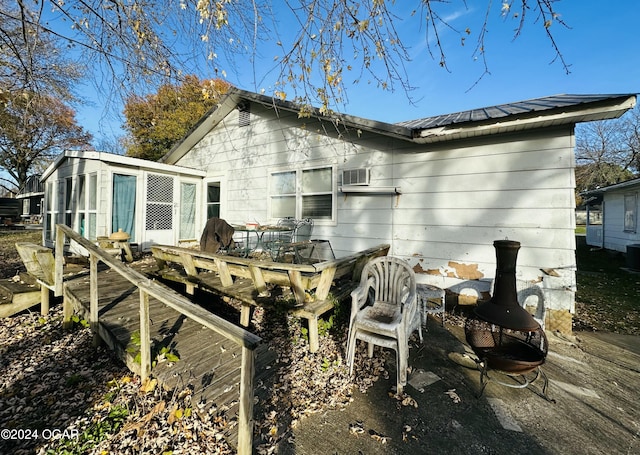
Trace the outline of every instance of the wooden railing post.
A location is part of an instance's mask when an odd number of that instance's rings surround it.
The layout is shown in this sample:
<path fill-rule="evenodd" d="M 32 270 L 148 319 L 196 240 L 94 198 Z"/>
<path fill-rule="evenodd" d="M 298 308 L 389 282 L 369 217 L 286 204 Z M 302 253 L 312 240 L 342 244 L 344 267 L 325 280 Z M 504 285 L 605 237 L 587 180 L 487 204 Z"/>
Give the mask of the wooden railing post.
<path fill-rule="evenodd" d="M 149 319 L 149 294 L 141 289 L 139 290 L 140 299 L 140 372 L 141 380 L 144 381 L 149 378 L 151 367 L 151 345 Z"/>
<path fill-rule="evenodd" d="M 89 253 L 90 271 L 90 310 L 89 321 L 93 336 L 93 347 L 100 345 L 100 336 L 98 331 L 99 327 L 98 288 L 98 258 L 96 255 Z"/>
<path fill-rule="evenodd" d="M 150 296 L 194 321 L 242 346 L 240 382 L 238 453 L 242 455 L 252 453 L 253 441 L 253 413 L 254 401 L 255 351 L 261 340 L 259 337 L 213 314 L 184 297 L 152 280 L 105 253 L 92 243 L 64 225 L 58 225 L 56 237 L 56 285 L 62 289 L 62 258 L 65 235 L 88 251 L 93 256 L 91 266 L 97 270 L 97 264 L 99 260 L 124 277 L 139 288 L 140 314 L 140 376 L 143 381 L 150 377 L 151 367 L 151 345 L 149 303 Z M 91 302 L 90 312 L 96 315 L 89 318 L 98 322 L 97 281 L 92 287 L 97 295 L 91 296 L 92 302 L 95 297 L 95 313 Z M 70 321 L 73 309 L 70 302 L 64 301 L 65 320 Z M 260 272 L 255 279 L 266 288 L 266 284 Z M 90 280 L 97 280 L 97 275 L 92 269 Z"/>
<path fill-rule="evenodd" d="M 56 224 L 55 231 L 55 270 L 54 295 L 57 297 L 63 294 L 63 278 L 64 256 L 64 252 L 65 234 L 63 230 L 58 228 Z M 73 324 L 71 320 L 73 313 L 72 303 L 69 299 L 63 298 L 63 328 L 68 329 L 72 328 Z"/>
<path fill-rule="evenodd" d="M 237 450 L 239 455 L 250 455 L 252 452 L 253 426 L 254 385 L 255 367 L 255 351 L 243 346 L 242 351 L 240 381 L 240 393 L 238 431 L 238 445 Z"/>
<path fill-rule="evenodd" d="M 63 292 L 63 277 L 64 255 L 65 234 L 63 230 L 55 228 L 55 282 L 54 295 L 57 297 L 61 296 Z"/>

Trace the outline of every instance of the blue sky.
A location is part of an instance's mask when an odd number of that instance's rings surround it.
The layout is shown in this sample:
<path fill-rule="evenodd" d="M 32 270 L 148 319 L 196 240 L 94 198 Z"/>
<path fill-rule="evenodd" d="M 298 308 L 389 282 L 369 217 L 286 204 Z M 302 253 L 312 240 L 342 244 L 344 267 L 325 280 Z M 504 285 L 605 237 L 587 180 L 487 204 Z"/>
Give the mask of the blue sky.
<path fill-rule="evenodd" d="M 566 62 L 570 65 L 570 74 L 566 73 L 560 62 L 552 63 L 555 53 L 541 27 L 528 21 L 521 36 L 512 40 L 516 21 L 500 19 L 500 2 L 494 1 L 488 37 L 487 61 L 491 74 L 486 75 L 474 86 L 483 71 L 482 61 L 471 58 L 475 43 L 470 39 L 464 47 L 460 46 L 460 38 L 454 32 L 443 30 L 449 72 L 442 68 L 425 51 L 424 30 L 419 30 L 414 21 L 398 24 L 413 60 L 407 67 L 410 82 L 416 89 L 411 92 L 412 104 L 401 89 L 387 93 L 365 82 L 347 87 L 348 104 L 338 110 L 353 115 L 389 122 L 395 122 L 562 93 L 588 94 L 635 93 L 640 91 L 640 61 L 636 28 L 640 19 L 640 2 L 633 0 L 606 2 L 591 0 L 562 0 L 554 6 L 570 29 L 554 24 L 551 29 Z M 121 120 L 105 117 L 103 102 L 98 96 L 92 106 L 78 110 L 77 121 L 96 136 L 118 134 Z M 487 1 L 467 1 L 468 7 L 464 9 L 462 0 L 452 2 L 459 8 L 449 11 L 451 25 L 460 30 L 479 24 L 486 11 Z M 245 90 L 271 89 L 267 79 L 262 80 L 264 85 L 254 85 L 249 71 L 239 67 L 240 77 L 231 71 L 227 72 L 229 82 Z M 273 65 L 273 56 L 264 52 L 264 60 L 256 62 L 257 73 L 266 73 Z M 211 75 L 199 74 L 203 79 Z"/>

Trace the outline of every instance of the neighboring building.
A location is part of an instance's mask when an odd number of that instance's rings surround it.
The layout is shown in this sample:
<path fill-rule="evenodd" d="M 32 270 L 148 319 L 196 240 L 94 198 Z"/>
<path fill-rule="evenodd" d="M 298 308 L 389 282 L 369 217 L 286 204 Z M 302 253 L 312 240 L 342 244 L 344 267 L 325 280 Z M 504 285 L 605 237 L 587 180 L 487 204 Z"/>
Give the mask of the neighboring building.
<path fill-rule="evenodd" d="M 41 175 L 31 175 L 15 197 L 20 201 L 21 209 L 21 220 L 26 224 L 40 224 L 42 220 L 42 207 L 44 196 L 44 190 L 40 179 Z"/>
<path fill-rule="evenodd" d="M 283 216 L 315 219 L 313 237 L 330 240 L 337 257 L 381 243 L 391 244 L 390 254 L 410 261 L 420 281 L 446 288 L 454 294 L 487 295 L 495 272 L 494 239 L 508 239 L 522 242 L 517 265 L 518 278 L 544 288 L 548 330 L 570 332 L 575 303 L 575 269 L 574 124 L 618 117 L 635 105 L 635 95 L 561 95 L 394 124 L 337 114 L 322 115 L 317 109 L 302 116 L 298 105 L 233 88 L 162 160 L 166 164 L 148 163 L 148 167 L 162 166 L 162 174 L 171 175 L 173 165 L 181 165 L 182 178 L 195 185 L 195 195 L 188 200 L 173 186 L 174 217 L 184 212 L 193 217 L 197 235 L 210 215 L 217 215 L 232 223 L 274 223 Z M 43 178 L 58 188 L 46 190 L 57 198 L 47 210 L 48 216 L 80 226 L 72 208 L 75 182 L 68 179 L 89 173 L 79 155 L 62 174 L 61 162 L 51 167 Z M 112 220 L 113 166 L 120 163 L 106 162 L 100 174 L 101 202 L 95 209 L 105 221 L 84 236 L 106 235 L 117 227 Z M 146 232 L 149 216 L 138 210 L 135 216 L 135 238 L 144 245 L 185 239 L 180 232 L 157 237 Z M 138 182 L 160 171 L 138 167 Z"/>
<path fill-rule="evenodd" d="M 53 224 L 64 223 L 87 238 L 95 240 L 99 237 L 106 237 L 120 229 L 130 234 L 132 243 L 137 243 L 141 249 L 148 250 L 153 243 L 174 244 L 181 238 L 195 239 L 200 233 L 202 222 L 196 223 L 195 206 L 200 203 L 200 187 L 205 174 L 202 170 L 186 169 L 155 162 L 107 153 L 84 151 L 67 151 L 57 157 L 41 177 L 46 189 L 43 236 L 44 244 L 52 248 L 54 244 Z"/>
<path fill-rule="evenodd" d="M 638 215 L 640 208 L 640 179 L 635 179 L 582 193 L 587 203 L 587 210 L 589 214 L 594 208 L 601 210 L 602 214 L 601 222 L 596 224 L 591 222 L 592 217 L 587 218 L 591 221 L 587 225 L 586 243 L 589 245 L 622 252 L 627 252 L 627 246 L 640 243 L 640 232 L 638 224 Z"/>
<path fill-rule="evenodd" d="M 12 226 L 20 222 L 20 201 L 14 198 L 0 197 L 0 226 Z"/>

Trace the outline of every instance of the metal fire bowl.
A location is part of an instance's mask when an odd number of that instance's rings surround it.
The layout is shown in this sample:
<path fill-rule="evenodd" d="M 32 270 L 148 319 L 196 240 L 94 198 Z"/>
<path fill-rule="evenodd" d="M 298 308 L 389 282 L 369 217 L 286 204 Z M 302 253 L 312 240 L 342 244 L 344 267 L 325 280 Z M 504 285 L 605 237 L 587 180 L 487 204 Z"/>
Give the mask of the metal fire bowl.
<path fill-rule="evenodd" d="M 518 338 L 503 334 L 502 344 L 490 348 L 472 347 L 480 359 L 487 363 L 488 368 L 514 374 L 524 374 L 534 370 L 539 366 L 543 364 L 545 360 L 545 355 L 543 351 L 532 345 Z"/>
<path fill-rule="evenodd" d="M 481 361 L 485 362 L 487 368 L 501 371 L 510 374 L 524 374 L 534 370 L 545 362 L 547 351 L 547 343 L 544 331 L 540 328 L 534 332 L 522 331 L 499 327 L 477 318 L 467 318 L 465 325 L 465 334 L 467 342 Z"/>

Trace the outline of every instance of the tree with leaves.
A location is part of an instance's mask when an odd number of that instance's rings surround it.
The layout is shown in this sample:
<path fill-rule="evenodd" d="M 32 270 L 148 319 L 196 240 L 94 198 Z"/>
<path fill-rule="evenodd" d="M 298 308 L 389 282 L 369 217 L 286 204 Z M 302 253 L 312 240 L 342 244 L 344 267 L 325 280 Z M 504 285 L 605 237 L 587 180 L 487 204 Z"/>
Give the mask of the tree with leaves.
<path fill-rule="evenodd" d="M 0 104 L 0 167 L 6 171 L 10 178 L 1 178 L 0 183 L 5 190 L 13 192 L 24 184 L 30 176 L 45 168 L 56 155 L 67 149 L 88 147 L 92 137 L 76 123 L 74 111 L 57 98 L 23 91 L 6 93 L 4 103 Z"/>
<path fill-rule="evenodd" d="M 347 101 L 345 88 L 354 82 L 373 83 L 384 90 L 403 89 L 409 98 L 412 86 L 404 67 L 412 59 L 399 31 L 412 27 L 425 33 L 425 57 L 434 59 L 441 67 L 447 68 L 446 45 L 443 30 L 454 31 L 453 43 L 474 43 L 467 47 L 472 58 L 482 60 L 488 72 L 487 60 L 489 23 L 497 19 L 512 27 L 516 39 L 529 23 L 545 32 L 551 45 L 551 59 L 559 61 L 564 69 L 569 71 L 552 33 L 554 27 L 565 24 L 556 10 L 559 0 L 507 0 L 500 2 L 485 1 L 486 13 L 478 23 L 471 23 L 462 29 L 455 28 L 446 18 L 453 8 L 467 8 L 467 0 L 420 0 L 411 8 L 405 1 L 362 0 L 307 0 L 279 2 L 264 0 L 45 0 L 19 1 L 16 10 L 7 8 L 7 2 L 0 0 L 0 29 L 11 23 L 20 23 L 25 37 L 29 37 L 29 30 L 38 30 L 36 36 L 47 35 L 52 39 L 65 41 L 75 53 L 80 53 L 95 66 L 99 85 L 110 87 L 125 97 L 168 83 L 179 84 L 187 67 L 190 73 L 220 77 L 239 69 L 233 64 L 239 60 L 253 62 L 254 91 L 268 90 L 272 95 L 308 105 L 319 105 L 325 112 Z M 265 56 L 274 62 L 272 68 L 256 68 L 256 58 Z M 33 77 L 37 72 L 30 68 L 23 73 Z M 27 60 L 25 66 L 33 66 L 35 62 Z"/>
<path fill-rule="evenodd" d="M 187 133 L 208 110 L 217 103 L 221 95 L 227 92 L 229 85 L 220 79 L 208 80 L 201 80 L 195 76 L 191 75 L 185 77 L 181 85 L 166 84 L 160 87 L 157 93 L 144 96 L 131 96 L 126 102 L 124 112 L 126 119 L 124 128 L 129 135 L 124 139 L 127 155 L 148 160 L 157 160 L 170 150 L 174 143 L 183 138 Z"/>

